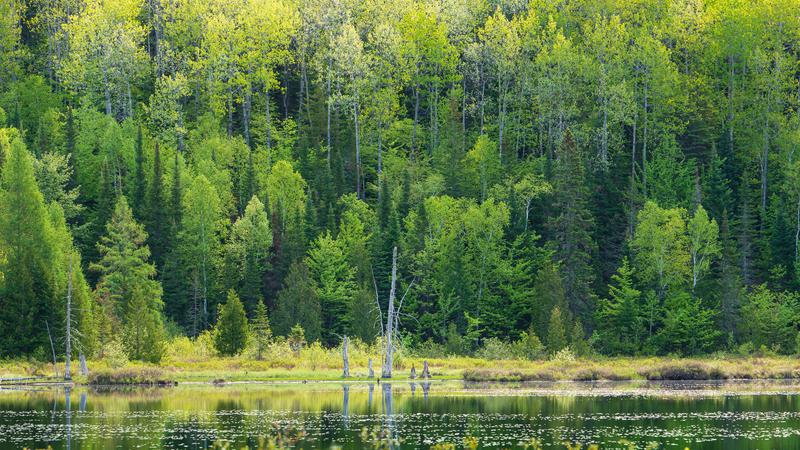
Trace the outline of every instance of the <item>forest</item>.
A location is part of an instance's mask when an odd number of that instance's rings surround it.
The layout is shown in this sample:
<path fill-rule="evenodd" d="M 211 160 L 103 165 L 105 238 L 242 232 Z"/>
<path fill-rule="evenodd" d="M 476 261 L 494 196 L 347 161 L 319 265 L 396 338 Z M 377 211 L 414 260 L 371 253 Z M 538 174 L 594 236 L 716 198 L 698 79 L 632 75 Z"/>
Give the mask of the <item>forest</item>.
<path fill-rule="evenodd" d="M 159 362 L 170 338 L 211 336 L 220 355 L 238 354 L 248 342 L 281 339 L 338 347 L 344 335 L 370 344 L 382 336 L 391 288 L 393 250 L 397 248 L 397 329 L 402 347 L 439 355 L 470 355 L 496 351 L 536 358 L 566 350 L 578 355 L 702 355 L 720 351 L 795 354 L 800 345 L 800 4 L 789 0 L 0 0 L 0 357 L 50 359 L 53 343 L 61 349 L 68 324 L 73 348 L 92 358 L 120 349 L 132 360 Z"/>

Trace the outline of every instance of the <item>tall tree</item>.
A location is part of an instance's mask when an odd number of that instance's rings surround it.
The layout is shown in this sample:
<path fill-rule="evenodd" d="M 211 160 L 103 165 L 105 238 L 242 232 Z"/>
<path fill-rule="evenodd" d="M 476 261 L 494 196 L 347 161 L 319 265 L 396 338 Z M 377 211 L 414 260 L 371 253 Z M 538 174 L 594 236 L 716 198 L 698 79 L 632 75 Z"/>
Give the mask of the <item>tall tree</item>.
<path fill-rule="evenodd" d="M 560 145 L 553 178 L 554 201 L 552 206 L 554 213 L 549 222 L 549 231 L 555 245 L 555 258 L 559 261 L 569 308 L 585 324 L 591 323 L 594 298 L 592 289 L 595 277 L 594 271 L 591 265 L 591 259 L 597 250 L 592 236 L 594 220 L 588 206 L 588 190 L 586 185 L 584 163 L 582 154 L 574 140 L 571 132 L 567 130 Z"/>
<path fill-rule="evenodd" d="M 180 245 L 184 263 L 188 270 L 191 293 L 190 310 L 186 312 L 189 318 L 186 322 L 193 336 L 206 328 L 209 322 L 209 312 L 216 302 L 211 298 L 216 281 L 216 275 L 223 228 L 223 220 L 219 197 L 216 190 L 204 175 L 198 175 L 185 192 L 183 199 L 183 217 L 180 238 Z"/>
<path fill-rule="evenodd" d="M 9 142 L 5 134 L 0 130 L 0 142 L 5 156 L 0 194 L 0 239 L 2 243 L 2 270 L 3 278 L 1 295 L 0 322 L 7 331 L 0 340 L 0 353 L 9 356 L 30 354 L 35 351 L 45 354 L 45 349 L 49 348 L 46 327 L 58 327 L 64 323 L 61 301 L 57 296 L 53 263 L 56 256 L 53 239 L 53 231 L 42 195 L 37 186 L 34 175 L 33 158 L 20 138 L 15 137 Z"/>
<path fill-rule="evenodd" d="M 253 196 L 249 202 L 243 216 L 238 219 L 232 226 L 228 240 L 225 245 L 226 283 L 239 292 L 248 313 L 253 316 L 263 296 L 263 284 L 268 265 L 273 236 L 268 217 L 263 204 L 257 197 Z"/>
<path fill-rule="evenodd" d="M 98 250 L 102 257 L 98 263 L 90 266 L 102 275 L 97 287 L 97 295 L 110 300 L 112 304 L 111 313 L 122 323 L 125 337 L 124 342 L 129 358 L 157 362 L 162 358 L 165 335 L 161 314 L 163 306 L 161 299 L 162 287 L 155 278 L 156 272 L 155 266 L 150 262 L 150 251 L 145 243 L 147 235 L 142 226 L 136 222 L 124 196 L 119 196 L 112 217 L 106 227 L 106 233 L 98 244 Z"/>
<path fill-rule="evenodd" d="M 276 334 L 283 336 L 288 336 L 295 325 L 301 326 L 305 333 L 306 339 L 311 342 L 319 340 L 322 332 L 320 299 L 318 295 L 314 280 L 312 279 L 307 265 L 302 260 L 293 263 L 285 280 L 283 289 L 279 292 L 273 317 L 273 324 Z"/>

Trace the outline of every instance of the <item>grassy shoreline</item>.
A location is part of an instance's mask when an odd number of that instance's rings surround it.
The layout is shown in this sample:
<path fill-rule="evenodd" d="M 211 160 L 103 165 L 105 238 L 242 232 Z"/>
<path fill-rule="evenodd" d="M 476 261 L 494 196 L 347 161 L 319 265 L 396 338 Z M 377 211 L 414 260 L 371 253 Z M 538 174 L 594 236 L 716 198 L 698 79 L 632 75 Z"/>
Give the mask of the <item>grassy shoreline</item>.
<path fill-rule="evenodd" d="M 573 361 L 547 361 L 491 360 L 464 357 L 430 358 L 405 357 L 398 361 L 394 373 L 394 380 L 408 380 L 412 366 L 420 374 L 424 359 L 428 361 L 433 379 L 441 380 L 490 381 L 602 381 L 653 380 L 800 379 L 800 359 L 792 357 L 755 357 L 679 358 L 647 357 L 578 359 Z M 75 383 L 114 384 L 150 384 L 165 385 L 171 382 L 204 382 L 211 383 L 251 381 L 342 381 L 341 361 L 310 361 L 300 357 L 292 364 L 275 365 L 273 361 L 257 361 L 240 357 L 228 358 L 213 357 L 200 360 L 168 361 L 159 365 L 128 363 L 114 368 L 102 361 L 89 361 L 90 377 L 73 376 Z M 0 362 L 0 378 L 39 376 L 54 376 L 53 364 L 18 360 Z M 351 381 L 368 381 L 366 358 L 351 358 Z M 378 374 L 377 359 L 372 359 Z M 57 368 L 63 375 L 63 363 Z"/>

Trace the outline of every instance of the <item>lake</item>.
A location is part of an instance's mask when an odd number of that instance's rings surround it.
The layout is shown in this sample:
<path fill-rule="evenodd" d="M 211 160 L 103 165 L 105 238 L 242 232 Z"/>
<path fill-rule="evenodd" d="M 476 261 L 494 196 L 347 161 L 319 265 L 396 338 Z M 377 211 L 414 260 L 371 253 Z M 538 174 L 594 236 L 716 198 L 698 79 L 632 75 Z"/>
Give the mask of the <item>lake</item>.
<path fill-rule="evenodd" d="M 172 388 L 109 390 L 50 388 L 0 389 L 0 448 L 159 448 L 209 448 L 216 442 L 231 442 L 236 449 L 246 445 L 257 446 L 259 437 L 279 433 L 295 441 L 296 448 L 330 448 L 334 443 L 346 449 L 367 448 L 362 429 L 374 434 L 390 433 L 401 442 L 395 448 L 428 448 L 439 441 L 462 443 L 465 436 L 477 437 L 482 448 L 521 448 L 521 444 L 535 437 L 547 448 L 563 448 L 562 442 L 599 444 L 603 448 L 627 448 L 626 440 L 639 448 L 656 441 L 660 448 L 725 449 L 800 449 L 800 384 L 793 382 L 696 382 L 662 383 L 637 382 L 474 384 L 454 381 L 422 383 L 396 381 L 390 384 L 332 383 L 227 384 L 222 386 L 187 384 Z"/>

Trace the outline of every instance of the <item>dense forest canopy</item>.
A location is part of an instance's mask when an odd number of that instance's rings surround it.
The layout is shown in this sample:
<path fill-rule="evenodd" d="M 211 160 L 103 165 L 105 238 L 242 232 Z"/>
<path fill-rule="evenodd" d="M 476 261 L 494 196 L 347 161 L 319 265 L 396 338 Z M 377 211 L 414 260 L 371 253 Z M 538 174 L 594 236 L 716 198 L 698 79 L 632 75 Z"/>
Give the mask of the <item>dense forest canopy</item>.
<path fill-rule="evenodd" d="M 695 354 L 736 347 L 794 353 L 800 342 L 800 4 L 795 0 L 581 0 L 577 1 L 513 0 L 0 0 L 0 330 L 0 356 L 49 356 L 49 332 L 60 337 L 66 324 L 66 296 L 71 295 L 75 346 L 92 356 L 121 343 L 130 358 L 158 362 L 166 339 L 181 333 L 193 337 L 215 328 L 221 354 L 235 354 L 252 331 L 262 344 L 273 334 L 336 345 L 344 334 L 372 342 L 381 331 L 377 305 L 388 303 L 393 247 L 398 247 L 398 293 L 403 294 L 402 339 L 405 346 L 461 355 L 506 343 L 607 354 Z"/>

